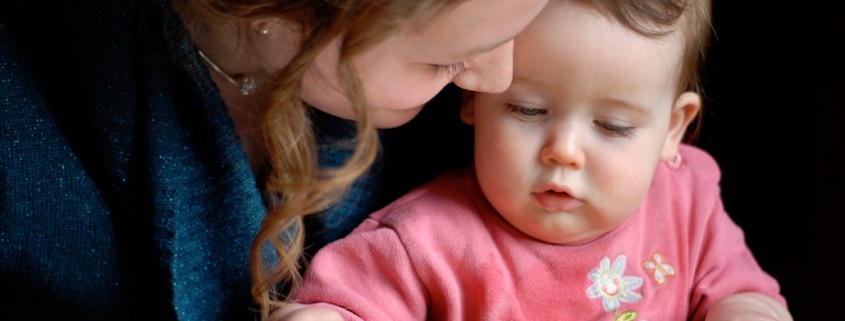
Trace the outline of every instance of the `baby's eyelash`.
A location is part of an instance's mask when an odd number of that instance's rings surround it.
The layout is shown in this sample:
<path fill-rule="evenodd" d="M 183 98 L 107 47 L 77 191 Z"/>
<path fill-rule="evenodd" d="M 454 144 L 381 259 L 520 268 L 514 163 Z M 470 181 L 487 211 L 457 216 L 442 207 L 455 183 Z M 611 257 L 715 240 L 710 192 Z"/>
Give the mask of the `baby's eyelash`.
<path fill-rule="evenodd" d="M 523 117 L 537 117 L 545 115 L 548 111 L 544 109 L 540 108 L 530 107 L 519 106 L 511 104 L 507 104 L 506 107 L 508 111 L 513 112 Z"/>
<path fill-rule="evenodd" d="M 596 121 L 595 124 L 603 131 L 609 135 L 615 137 L 629 137 L 635 134 L 637 128 L 629 126 L 620 126 L 616 125 L 606 122 Z"/>
<path fill-rule="evenodd" d="M 461 62 L 453 64 L 445 65 L 441 65 L 435 64 L 431 65 L 432 69 L 435 73 L 439 75 L 443 75 L 453 77 L 463 72 L 468 68 L 468 64 L 465 62 Z"/>

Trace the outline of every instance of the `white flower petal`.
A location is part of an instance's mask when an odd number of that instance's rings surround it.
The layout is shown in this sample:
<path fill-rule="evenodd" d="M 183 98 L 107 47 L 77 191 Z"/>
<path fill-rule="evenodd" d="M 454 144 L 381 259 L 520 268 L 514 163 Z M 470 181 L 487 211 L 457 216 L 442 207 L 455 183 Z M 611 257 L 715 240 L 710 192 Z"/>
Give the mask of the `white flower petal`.
<path fill-rule="evenodd" d="M 634 292 L 626 292 L 624 293 L 623 293 L 618 297 L 619 301 L 625 302 L 628 303 L 632 303 L 640 301 L 643 297 L 639 294 Z"/>
<path fill-rule="evenodd" d="M 663 264 L 660 266 L 666 275 L 675 276 L 676 274 L 675 270 L 674 269 L 671 265 L 667 264 Z"/>
<path fill-rule="evenodd" d="M 599 269 L 594 269 L 588 274 L 588 278 L 593 281 L 597 281 L 600 274 L 601 273 L 597 270 Z"/>
<path fill-rule="evenodd" d="M 625 255 L 621 255 L 616 258 L 616 259 L 613 264 L 613 268 L 612 269 L 617 275 L 621 276 L 625 269 L 626 264 L 627 260 Z"/>
<path fill-rule="evenodd" d="M 622 281 L 620 285 L 624 289 L 628 289 L 632 290 L 641 287 L 643 283 L 643 278 L 639 277 L 626 276 L 622 278 Z"/>
<path fill-rule="evenodd" d="M 587 289 L 586 294 L 588 298 L 593 299 L 602 297 L 602 296 L 599 290 L 599 285 L 595 284 L 593 285 Z"/>
<path fill-rule="evenodd" d="M 602 270 L 608 270 L 610 267 L 610 262 L 608 257 L 604 257 L 600 262 L 600 266 L 599 269 Z"/>
<path fill-rule="evenodd" d="M 659 270 L 655 270 L 653 275 L 656 282 L 660 285 L 664 285 L 666 282 L 666 278 L 660 270 L 658 269 Z"/>

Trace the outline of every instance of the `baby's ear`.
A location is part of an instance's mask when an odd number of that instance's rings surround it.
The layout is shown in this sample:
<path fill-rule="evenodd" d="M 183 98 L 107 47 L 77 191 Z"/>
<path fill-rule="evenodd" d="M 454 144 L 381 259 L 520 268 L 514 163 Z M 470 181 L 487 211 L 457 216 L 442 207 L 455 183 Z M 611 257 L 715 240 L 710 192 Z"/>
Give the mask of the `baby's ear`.
<path fill-rule="evenodd" d="M 661 160 L 669 161 L 674 159 L 678 151 L 679 146 L 683 140 L 686 130 L 701 108 L 701 99 L 698 94 L 691 92 L 685 92 L 675 101 L 670 118 L 670 122 L 667 136 L 661 154 Z"/>
<path fill-rule="evenodd" d="M 474 111 L 476 102 L 475 97 L 478 95 L 468 91 L 463 94 L 462 104 L 460 112 L 460 116 L 463 122 L 468 125 L 474 125 Z"/>

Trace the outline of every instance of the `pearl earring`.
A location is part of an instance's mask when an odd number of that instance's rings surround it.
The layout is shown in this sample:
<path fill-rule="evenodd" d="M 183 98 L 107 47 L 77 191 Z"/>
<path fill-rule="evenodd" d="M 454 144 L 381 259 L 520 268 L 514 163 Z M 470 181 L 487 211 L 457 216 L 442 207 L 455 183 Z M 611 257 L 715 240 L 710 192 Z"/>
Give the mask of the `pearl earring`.
<path fill-rule="evenodd" d="M 267 36 L 270 32 L 268 25 L 268 23 L 264 22 L 263 22 L 258 25 L 258 30 L 259 34 L 263 36 Z"/>

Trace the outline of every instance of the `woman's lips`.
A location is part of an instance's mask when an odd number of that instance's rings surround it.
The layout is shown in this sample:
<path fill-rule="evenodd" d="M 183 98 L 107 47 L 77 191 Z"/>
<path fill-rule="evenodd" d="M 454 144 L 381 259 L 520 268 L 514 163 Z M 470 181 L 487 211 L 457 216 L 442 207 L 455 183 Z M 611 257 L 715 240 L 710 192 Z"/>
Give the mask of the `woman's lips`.
<path fill-rule="evenodd" d="M 550 190 L 543 192 L 534 194 L 535 197 L 544 209 L 550 212 L 568 211 L 576 208 L 582 205 L 584 203 L 580 199 L 576 198 L 565 192 L 556 192 L 552 190 Z"/>

